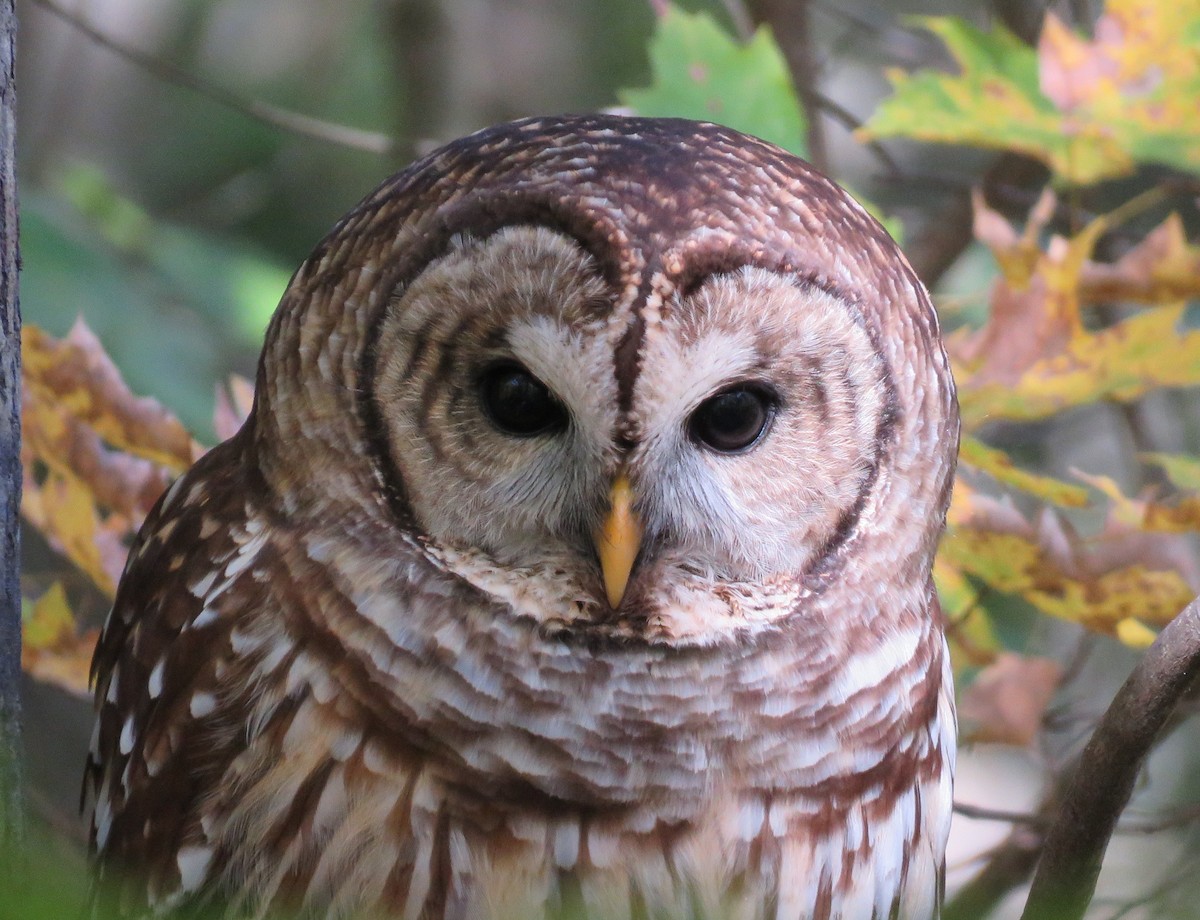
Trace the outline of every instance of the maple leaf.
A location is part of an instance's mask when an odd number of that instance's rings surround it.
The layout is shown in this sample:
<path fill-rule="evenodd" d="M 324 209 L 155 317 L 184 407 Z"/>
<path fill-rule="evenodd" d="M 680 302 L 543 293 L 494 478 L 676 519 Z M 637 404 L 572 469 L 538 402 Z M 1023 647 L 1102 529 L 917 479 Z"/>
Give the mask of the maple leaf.
<path fill-rule="evenodd" d="M 1182 218 L 1177 214 L 1171 214 L 1159 226 L 1113 263 L 1086 262 L 1081 269 L 1078 280 L 1081 302 L 1128 301 L 1147 304 L 1170 303 L 1200 296 L 1200 247 L 1187 244 Z"/>
<path fill-rule="evenodd" d="M 1072 33 L 1053 13 L 1048 11 L 1036 50 L 999 25 L 987 33 L 952 17 L 916 18 L 913 22 L 940 37 L 957 65 L 959 73 L 889 71 L 894 93 L 856 135 L 861 138 L 902 137 L 1015 151 L 1040 159 L 1069 184 L 1086 184 L 1131 173 L 1138 162 L 1153 162 L 1200 172 L 1200 116 L 1194 102 L 1200 92 L 1200 2 L 1189 0 L 1167 4 L 1150 0 L 1110 0 L 1091 40 Z"/>
<path fill-rule="evenodd" d="M 154 400 L 133 395 L 92 331 L 79 319 L 65 339 L 57 340 L 33 325 L 25 326 L 23 340 L 22 439 L 23 491 L 21 511 L 25 522 L 39 531 L 51 547 L 82 572 L 105 597 L 112 598 L 125 563 L 130 540 L 173 477 L 202 452 L 177 419 Z M 22 665 L 30 674 L 84 695 L 95 632 L 78 630 L 61 583 L 56 582 L 43 596 L 29 605 Z"/>

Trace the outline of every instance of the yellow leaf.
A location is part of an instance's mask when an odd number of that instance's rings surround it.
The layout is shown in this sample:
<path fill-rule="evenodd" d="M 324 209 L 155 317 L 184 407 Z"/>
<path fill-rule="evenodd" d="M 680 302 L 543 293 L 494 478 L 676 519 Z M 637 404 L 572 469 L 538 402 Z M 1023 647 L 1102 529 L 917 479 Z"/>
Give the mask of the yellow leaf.
<path fill-rule="evenodd" d="M 1186 239 L 1183 223 L 1178 214 L 1171 214 L 1166 220 L 1114 263 L 1089 262 L 1083 266 L 1079 280 L 1081 300 L 1091 303 L 1122 300 L 1143 303 L 1171 303 L 1200 296 L 1200 247 L 1189 245 Z"/>
<path fill-rule="evenodd" d="M 1020 596 L 1042 612 L 1119 638 L 1118 623 L 1135 618 L 1150 627 L 1165 624 L 1193 598 L 1195 592 L 1179 568 L 1187 551 L 1178 538 L 1123 529 L 1116 520 L 1100 535 L 1086 539 L 1078 537 L 1059 516 L 1043 510 L 1036 525 L 1026 520 L 1011 503 L 992 499 L 956 485 L 946 534 L 934 569 L 939 585 L 954 585 L 956 578 L 970 578 L 1000 592 Z M 1137 635 L 1127 623 L 1124 634 L 1134 639 Z"/>
<path fill-rule="evenodd" d="M 1200 531 L 1200 496 L 1194 495 L 1183 496 L 1169 504 L 1146 499 L 1135 499 L 1124 495 L 1115 481 L 1108 477 L 1076 472 L 1077 476 L 1107 496 L 1112 502 L 1110 514 L 1114 520 L 1139 530 L 1172 533 L 1183 533 Z"/>
<path fill-rule="evenodd" d="M 934 16 L 917 21 L 944 41 L 960 72 L 954 75 L 926 69 L 909 75 L 890 73 L 894 93 L 857 134 L 861 139 L 894 136 L 1023 152 L 1042 161 L 1069 183 L 1086 184 L 1131 173 L 1137 162 L 1154 162 L 1200 172 L 1200 114 L 1194 102 L 1200 94 L 1200 4 L 1195 0 L 1110 0 L 1090 39 L 1076 35 L 1049 12 L 1036 51 L 999 26 L 986 33 L 959 19 Z"/>
<path fill-rule="evenodd" d="M 55 582 L 39 599 L 29 606 L 28 614 L 23 615 L 22 670 L 40 681 L 53 683 L 80 697 L 88 697 L 90 664 L 97 637 L 97 630 L 90 630 L 82 635 L 78 634 L 76 623 L 61 583 Z"/>
<path fill-rule="evenodd" d="M 57 340 L 28 324 L 23 331 L 22 354 L 24 385 L 36 391 L 46 392 L 48 401 L 54 401 L 85 422 L 110 444 L 134 454 L 164 465 L 178 473 L 190 465 L 200 453 L 181 423 L 154 400 L 133 395 L 96 337 L 80 318 L 65 340 Z"/>
<path fill-rule="evenodd" d="M 933 572 L 939 599 L 947 624 L 947 636 L 956 673 L 965 666 L 985 666 L 993 660 L 1000 646 L 986 612 L 978 603 L 978 593 L 963 573 L 950 565 L 939 556 L 935 561 Z"/>
<path fill-rule="evenodd" d="M 1081 134 L 1096 133 L 1111 141 L 1135 160 L 1159 162 L 1194 171 L 1200 168 L 1200 141 L 1195 100 L 1200 84 L 1200 50 L 1194 38 L 1200 18 L 1200 3 L 1190 0 L 1164 3 L 1153 0 L 1110 0 L 1094 27 L 1094 38 L 1087 39 L 1070 32 L 1052 12 L 1047 14 L 1038 50 L 1040 89 L 1063 114 L 1063 130 Z"/>
<path fill-rule="evenodd" d="M 38 387 L 26 387 L 22 395 L 22 441 L 30 462 L 36 461 L 61 474 L 74 476 L 81 480 L 93 494 L 97 504 L 123 515 L 139 525 L 172 479 L 164 466 L 131 454 L 107 448 L 95 430 L 71 412 L 51 394 Z"/>
<path fill-rule="evenodd" d="M 41 484 L 26 480 L 25 489 L 33 495 L 32 500 L 42 516 L 38 525 L 52 545 L 92 579 L 99 589 L 111 598 L 115 593 L 116 579 L 120 571 L 119 562 L 103 552 L 106 531 L 101 522 L 92 494 L 77 477 L 52 471 Z"/>
<path fill-rule="evenodd" d="M 1067 575 L 1035 541 L 1023 536 L 992 531 L 962 529 L 949 534 L 943 542 L 941 551 L 947 563 L 1000 591 L 1021 596 L 1044 613 L 1085 626 L 1095 631 L 1116 635 L 1117 624 L 1134 616 L 1147 623 L 1166 624 L 1194 597 L 1194 592 L 1180 573 L 1172 569 L 1156 570 L 1141 564 L 1133 564 L 1090 577 Z"/>
<path fill-rule="evenodd" d="M 960 447 L 960 461 L 987 473 L 997 480 L 1026 493 L 1061 506 L 1082 507 L 1088 503 L 1087 491 L 1083 488 L 1045 475 L 1037 474 L 1017 468 L 1006 454 L 971 437 L 963 437 Z"/>
<path fill-rule="evenodd" d="M 57 581 L 39 598 L 31 605 L 29 615 L 23 616 L 22 631 L 22 650 L 38 650 L 50 648 L 74 637 L 76 631 L 75 620 L 61 583 Z"/>
<path fill-rule="evenodd" d="M 1116 625 L 1116 634 L 1118 639 L 1127 646 L 1139 649 L 1147 648 L 1157 639 L 1157 632 L 1147 626 L 1138 620 L 1131 617 L 1120 621 Z"/>
<path fill-rule="evenodd" d="M 1052 237 L 1044 252 L 1037 249 L 1029 228 L 1040 228 L 1046 217 L 1046 199 L 1039 203 L 1022 236 L 1004 228 L 1003 219 L 977 198 L 976 229 L 986 239 L 1004 272 L 993 288 L 989 321 L 978 332 L 961 332 L 946 340 L 955 369 L 964 424 L 968 432 L 993 419 L 1031 420 L 1102 399 L 1133 400 L 1156 388 L 1200 385 L 1200 332 L 1182 328 L 1184 303 L 1158 301 L 1159 295 L 1200 293 L 1200 249 L 1187 246 L 1179 220 L 1169 219 L 1119 262 L 1104 267 L 1090 260 L 1096 240 L 1121 214 L 1097 218 L 1073 238 Z M 1087 330 L 1080 308 L 1085 301 L 1118 293 L 1162 306 L 1135 314 L 1121 322 L 1095 332 Z"/>

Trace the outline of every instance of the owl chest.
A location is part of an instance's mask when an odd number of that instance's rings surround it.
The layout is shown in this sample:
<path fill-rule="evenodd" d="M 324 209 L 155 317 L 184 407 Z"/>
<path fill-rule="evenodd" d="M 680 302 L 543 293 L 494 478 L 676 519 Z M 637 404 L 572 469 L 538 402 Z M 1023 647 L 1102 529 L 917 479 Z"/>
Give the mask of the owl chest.
<path fill-rule="evenodd" d="M 250 746 L 230 768 L 224 800 L 213 800 L 201 822 L 216 854 L 211 881 L 241 916 L 274 907 L 300 908 L 304 916 L 438 918 L 593 917 L 608 920 L 636 916 L 783 918 L 883 918 L 900 904 L 902 917 L 932 917 L 938 870 L 931 822 L 937 783 L 919 780 L 896 797 L 877 789 L 835 806 L 828 797 L 728 789 L 717 782 L 702 803 L 686 796 L 628 805 L 575 807 L 542 799 L 486 796 L 443 762 L 397 750 L 345 727 L 326 706 L 301 706 L 269 744 Z"/>

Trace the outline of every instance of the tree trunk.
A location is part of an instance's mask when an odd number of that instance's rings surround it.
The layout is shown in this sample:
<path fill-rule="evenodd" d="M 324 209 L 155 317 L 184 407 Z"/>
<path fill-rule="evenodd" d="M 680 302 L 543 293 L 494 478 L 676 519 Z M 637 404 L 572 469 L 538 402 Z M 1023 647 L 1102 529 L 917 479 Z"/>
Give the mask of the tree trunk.
<path fill-rule="evenodd" d="M 18 295 L 18 230 L 15 170 L 15 72 L 16 18 L 14 0 L 0 0 L 0 848 L 18 842 L 23 828 L 20 792 L 20 682 L 21 626 L 19 572 L 19 508 L 21 491 L 20 438 L 20 315 Z"/>

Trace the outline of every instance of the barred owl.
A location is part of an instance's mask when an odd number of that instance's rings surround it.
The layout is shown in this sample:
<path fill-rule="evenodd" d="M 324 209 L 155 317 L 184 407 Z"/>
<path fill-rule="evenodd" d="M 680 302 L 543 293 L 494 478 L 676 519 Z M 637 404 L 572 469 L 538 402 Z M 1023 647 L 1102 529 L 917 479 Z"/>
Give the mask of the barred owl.
<path fill-rule="evenodd" d="M 86 772 L 101 893 L 130 917 L 183 908 L 209 916 L 460 918 L 932 918 L 939 912 L 955 747 L 952 686 L 930 564 L 944 521 L 959 431 L 954 387 L 929 298 L 889 236 L 851 198 L 800 160 L 761 141 L 712 124 L 595 115 L 516 121 L 455 141 L 388 180 L 338 223 L 292 278 L 266 335 L 253 410 L 239 434 L 210 452 L 166 492 L 136 541 L 93 662 L 98 721 Z"/>

